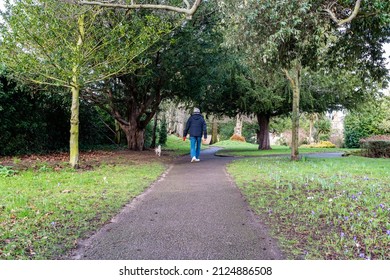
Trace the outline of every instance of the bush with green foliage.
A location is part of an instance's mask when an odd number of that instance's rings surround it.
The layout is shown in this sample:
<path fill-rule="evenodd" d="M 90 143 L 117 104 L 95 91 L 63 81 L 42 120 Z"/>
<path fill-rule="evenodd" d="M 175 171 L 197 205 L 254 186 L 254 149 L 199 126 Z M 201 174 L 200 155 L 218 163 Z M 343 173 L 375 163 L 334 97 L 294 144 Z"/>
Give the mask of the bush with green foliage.
<path fill-rule="evenodd" d="M 152 122 L 149 122 L 145 129 L 144 140 L 144 148 L 150 148 L 152 144 L 153 133 L 153 129 L 154 121 L 150 121 Z"/>
<path fill-rule="evenodd" d="M 382 157 L 386 158 L 390 158 L 390 135 L 376 135 L 378 136 L 368 137 L 370 138 L 361 139 L 360 143 L 363 150 L 363 155 L 368 156 L 366 157 L 378 158 Z"/>
<path fill-rule="evenodd" d="M 159 143 L 161 145 L 165 145 L 167 141 L 168 132 L 167 131 L 167 123 L 165 118 L 163 118 L 160 123 L 159 136 L 158 144 Z"/>
<path fill-rule="evenodd" d="M 283 116 L 275 116 L 277 117 L 272 117 L 270 121 L 270 132 L 273 133 L 277 134 L 281 134 L 286 131 L 291 129 L 292 128 L 291 117 Z"/>
<path fill-rule="evenodd" d="M 255 144 L 257 141 L 257 131 L 259 128 L 259 126 L 257 122 L 250 123 L 246 122 L 243 122 L 242 135 L 246 140 L 246 142 Z"/>
<path fill-rule="evenodd" d="M 224 123 L 220 123 L 218 126 L 218 130 L 219 138 L 220 141 L 228 140 L 232 135 L 234 133 L 235 121 L 231 120 L 229 121 Z"/>
<path fill-rule="evenodd" d="M 80 102 L 80 129 L 79 144 L 81 150 L 92 150 L 96 148 L 100 148 L 103 146 L 117 145 L 115 142 L 115 134 L 114 130 L 115 124 L 114 119 L 108 114 L 100 109 L 89 104 L 85 102 Z M 69 130 L 69 125 L 67 120 L 66 125 L 66 129 Z"/>
<path fill-rule="evenodd" d="M 385 115 L 384 108 L 379 105 L 381 104 L 367 104 L 365 108 L 361 108 L 359 111 L 355 111 L 351 112 L 345 117 L 344 124 L 344 130 L 345 146 L 348 148 L 360 148 L 360 139 L 366 138 L 371 136 L 376 135 L 384 134 L 384 131 L 379 127 L 383 122 Z"/>
<path fill-rule="evenodd" d="M 323 117 L 316 122 L 315 121 L 314 127 L 316 132 L 314 137 L 316 141 L 328 141 L 330 137 L 331 131 L 331 122 L 327 117 Z"/>
<path fill-rule="evenodd" d="M 0 155 L 15 155 L 37 153 L 44 153 L 50 151 L 69 150 L 69 144 L 70 96 L 55 88 L 51 89 L 51 92 L 39 92 L 35 93 L 32 89 L 20 85 L 0 73 Z M 85 102 L 80 102 L 80 149 L 90 149 L 94 146 L 112 144 L 113 133 L 108 129 L 106 123 L 113 128 L 113 122 L 112 118 L 98 111 Z"/>
<path fill-rule="evenodd" d="M 321 141 L 318 143 L 310 144 L 306 145 L 302 145 L 299 147 L 304 148 L 336 148 L 336 145 L 329 141 Z"/>

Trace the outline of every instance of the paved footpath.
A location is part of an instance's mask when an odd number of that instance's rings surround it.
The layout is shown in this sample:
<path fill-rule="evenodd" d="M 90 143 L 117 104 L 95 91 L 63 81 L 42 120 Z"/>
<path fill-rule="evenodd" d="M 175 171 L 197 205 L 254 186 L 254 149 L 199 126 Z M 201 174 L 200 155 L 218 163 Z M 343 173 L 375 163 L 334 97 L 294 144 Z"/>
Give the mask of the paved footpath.
<path fill-rule="evenodd" d="M 147 191 L 135 199 L 128 205 L 109 223 L 89 239 L 81 242 L 79 249 L 73 253 L 71 259 L 138 260 L 173 260 L 209 260 L 284 259 L 275 241 L 270 238 L 265 227 L 258 218 L 250 211 L 246 202 L 235 185 L 231 180 L 225 170 L 226 164 L 232 159 L 214 156 L 215 148 L 202 151 L 201 156 L 201 161 L 197 163 L 189 163 L 189 156 L 181 158 L 175 162 L 166 174 Z"/>

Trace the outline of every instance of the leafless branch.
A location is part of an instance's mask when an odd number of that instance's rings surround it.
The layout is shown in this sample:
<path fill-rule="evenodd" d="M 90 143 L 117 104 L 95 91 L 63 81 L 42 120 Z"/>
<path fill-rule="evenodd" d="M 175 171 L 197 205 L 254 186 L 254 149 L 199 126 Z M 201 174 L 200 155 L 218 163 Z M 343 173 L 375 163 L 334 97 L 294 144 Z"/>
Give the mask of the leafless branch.
<path fill-rule="evenodd" d="M 186 5 L 187 9 L 190 9 L 190 5 L 188 1 L 187 0 L 183 0 L 183 1 Z"/>
<path fill-rule="evenodd" d="M 353 11 L 349 17 L 344 19 L 338 19 L 336 15 L 332 10 L 332 9 L 335 4 L 335 2 L 334 2 L 325 9 L 325 13 L 326 11 L 330 16 L 333 21 L 339 26 L 343 25 L 352 21 L 357 15 L 360 9 L 361 1 L 362 0 L 357 0 Z"/>
<path fill-rule="evenodd" d="M 96 1 L 74 0 L 61 0 L 68 2 L 81 5 L 92 5 L 109 8 L 130 9 L 146 9 L 163 10 L 172 11 L 178 13 L 186 14 L 189 19 L 194 15 L 202 1 L 203 0 L 196 0 L 193 4 L 191 8 L 188 0 L 183 0 L 183 1 L 187 8 L 182 8 L 175 6 L 159 4 L 136 4 L 135 1 L 131 1 L 131 4 L 121 4 L 116 1 Z"/>

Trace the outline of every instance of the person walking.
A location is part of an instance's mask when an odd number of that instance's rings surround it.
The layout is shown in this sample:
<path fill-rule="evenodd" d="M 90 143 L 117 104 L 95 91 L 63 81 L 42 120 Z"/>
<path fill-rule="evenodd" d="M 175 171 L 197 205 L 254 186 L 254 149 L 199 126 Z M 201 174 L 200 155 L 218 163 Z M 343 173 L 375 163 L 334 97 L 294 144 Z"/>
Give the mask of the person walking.
<path fill-rule="evenodd" d="M 199 162 L 200 160 L 199 158 L 201 146 L 201 139 L 203 134 L 205 141 L 207 138 L 207 126 L 205 121 L 203 117 L 200 113 L 199 108 L 194 108 L 193 113 L 188 120 L 185 127 L 183 135 L 183 141 L 186 141 L 186 137 L 189 132 L 190 138 L 191 149 L 190 153 L 191 157 L 191 162 Z"/>

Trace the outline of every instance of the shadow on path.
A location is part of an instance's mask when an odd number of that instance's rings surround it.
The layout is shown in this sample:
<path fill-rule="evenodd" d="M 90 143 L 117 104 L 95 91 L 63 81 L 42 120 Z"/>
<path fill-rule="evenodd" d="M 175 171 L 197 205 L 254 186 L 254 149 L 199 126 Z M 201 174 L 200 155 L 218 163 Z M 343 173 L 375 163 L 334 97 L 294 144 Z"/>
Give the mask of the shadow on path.
<path fill-rule="evenodd" d="M 166 260 L 175 259 L 181 260 L 194 259 L 221 259 L 241 260 L 254 259 L 280 259 L 284 258 L 275 241 L 270 238 L 266 228 L 250 209 L 239 191 L 226 172 L 225 165 L 233 159 L 213 156 L 218 148 L 211 148 L 201 152 L 201 161 L 197 163 L 190 163 L 189 156 L 178 159 L 162 177 L 148 191 L 136 198 L 128 205 L 115 218 L 92 237 L 81 242 L 78 250 L 73 253 L 71 259 L 144 259 L 151 260 L 162 259 Z"/>

